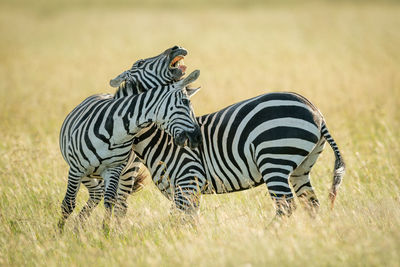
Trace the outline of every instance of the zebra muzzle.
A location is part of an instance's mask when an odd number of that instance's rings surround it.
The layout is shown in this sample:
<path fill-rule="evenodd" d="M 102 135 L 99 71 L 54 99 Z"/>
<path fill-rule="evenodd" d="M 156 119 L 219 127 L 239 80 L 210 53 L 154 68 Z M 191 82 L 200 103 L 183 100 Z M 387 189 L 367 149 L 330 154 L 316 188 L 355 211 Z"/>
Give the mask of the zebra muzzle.
<path fill-rule="evenodd" d="M 181 133 L 176 137 L 173 139 L 175 140 L 175 144 L 178 145 L 182 147 L 186 145 L 193 149 L 194 148 L 198 147 L 202 142 L 202 137 L 201 132 L 199 127 L 197 127 L 194 131 L 188 132 L 190 131 L 186 131 Z"/>
<path fill-rule="evenodd" d="M 187 133 L 188 139 L 188 146 L 193 149 L 193 148 L 197 148 L 202 142 L 202 136 L 201 132 L 200 127 L 196 127 L 194 131 L 190 132 Z"/>
<path fill-rule="evenodd" d="M 188 138 L 186 134 L 186 132 L 181 132 L 181 133 L 174 137 L 174 143 L 177 145 L 182 147 L 185 146 L 186 141 Z"/>

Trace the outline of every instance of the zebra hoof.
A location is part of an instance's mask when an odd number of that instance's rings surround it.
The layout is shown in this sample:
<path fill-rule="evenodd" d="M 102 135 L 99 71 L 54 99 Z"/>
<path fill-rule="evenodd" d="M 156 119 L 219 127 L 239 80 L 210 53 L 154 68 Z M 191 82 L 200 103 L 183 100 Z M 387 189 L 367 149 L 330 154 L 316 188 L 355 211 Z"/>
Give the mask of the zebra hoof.
<path fill-rule="evenodd" d="M 104 221 L 103 224 L 102 229 L 103 227 L 103 232 L 106 237 L 109 237 L 110 232 L 111 228 L 109 222 Z"/>
<path fill-rule="evenodd" d="M 58 230 L 60 234 L 62 234 L 64 230 L 65 220 L 61 219 L 60 219 L 57 225 Z"/>

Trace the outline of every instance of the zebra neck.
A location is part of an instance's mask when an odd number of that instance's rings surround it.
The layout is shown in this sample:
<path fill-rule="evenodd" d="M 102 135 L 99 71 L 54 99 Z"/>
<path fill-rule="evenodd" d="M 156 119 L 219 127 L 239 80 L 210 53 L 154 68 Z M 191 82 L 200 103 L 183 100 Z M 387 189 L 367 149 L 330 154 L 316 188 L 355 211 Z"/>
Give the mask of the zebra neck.
<path fill-rule="evenodd" d="M 206 176 L 206 172 L 201 150 L 199 149 L 190 149 L 176 145 L 169 134 L 153 125 L 154 126 L 141 130 L 134 139 L 133 146 L 133 151 L 150 172 L 152 179 L 163 194 L 168 193 L 168 190 L 163 189 L 164 185 L 174 181 L 178 177 L 177 175 L 180 171 L 185 170 L 187 166 L 194 166 L 196 177 L 204 181 Z"/>
<path fill-rule="evenodd" d="M 129 97 L 130 101 L 129 105 L 127 105 L 127 110 L 126 114 L 123 118 L 124 127 L 128 134 L 135 135 L 141 131 L 142 129 L 147 127 L 154 122 L 155 122 L 157 105 L 154 105 L 153 101 L 154 94 L 152 89 L 151 91 L 145 92 L 140 94 Z"/>
<path fill-rule="evenodd" d="M 139 158 L 146 166 L 152 173 L 157 166 L 159 162 L 155 158 L 162 157 L 166 151 L 162 152 L 154 153 L 158 149 L 167 149 L 169 152 L 171 148 L 173 150 L 177 149 L 170 146 L 175 146 L 169 136 L 165 131 L 158 129 L 154 124 L 150 126 L 141 130 L 135 137 L 133 143 L 133 150 Z M 165 148 L 166 142 L 168 142 L 168 148 Z"/>
<path fill-rule="evenodd" d="M 145 159 L 145 155 L 148 151 L 148 150 L 152 148 L 152 145 L 154 141 L 159 139 L 163 132 L 162 130 L 159 130 L 155 124 L 151 124 L 151 125 L 147 127 L 142 129 L 138 132 L 135 135 L 133 143 L 133 148 L 135 152 L 138 156 L 144 163 Z"/>

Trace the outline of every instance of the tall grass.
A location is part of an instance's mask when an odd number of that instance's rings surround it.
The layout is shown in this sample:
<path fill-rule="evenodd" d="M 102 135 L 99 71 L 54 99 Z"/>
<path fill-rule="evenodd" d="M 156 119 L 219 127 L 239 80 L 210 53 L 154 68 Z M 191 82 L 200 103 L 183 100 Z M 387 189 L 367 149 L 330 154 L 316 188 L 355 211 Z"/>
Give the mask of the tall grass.
<path fill-rule="evenodd" d="M 329 266 L 336 265 L 360 266 L 371 265 L 397 266 L 400 261 L 400 144 L 400 99 L 400 6 L 394 2 L 358 4 L 321 2 L 285 4 L 260 4 L 248 7 L 221 5 L 215 9 L 199 3 L 193 9 L 187 2 L 183 8 L 153 4 L 142 6 L 119 1 L 120 5 L 104 4 L 97 8 L 77 2 L 70 6 L 62 0 L 59 6 L 40 2 L 33 6 L 27 1 L 4 1 L 0 10 L 0 265 L 71 265 L 76 266 L 99 265 L 141 265 L 260 266 L 268 264 Z M 312 172 L 313 182 L 322 205 L 319 215 L 314 220 L 299 208 L 291 218 L 271 223 L 274 213 L 272 203 L 264 186 L 240 193 L 203 197 L 198 225 L 182 225 L 170 212 L 170 204 L 150 182 L 143 191 L 129 198 L 130 209 L 120 228 L 116 224 L 108 238 L 103 235 L 100 223 L 105 208 L 98 206 L 85 229 L 76 232 L 73 217 L 68 221 L 64 235 L 58 234 L 55 227 L 60 214 L 60 204 L 66 189 L 67 166 L 62 159 L 58 146 L 59 128 L 67 113 L 87 95 L 102 92 L 114 92 L 108 85 L 109 80 L 130 66 L 137 59 L 154 55 L 175 44 L 185 46 L 190 51 L 185 61 L 190 70 L 197 68 L 202 71 L 198 83 L 203 90 L 192 99 L 198 115 L 211 112 L 237 101 L 267 92 L 278 91 L 295 91 L 307 97 L 322 110 L 332 133 L 344 155 L 348 169 L 333 212 L 328 209 L 328 189 L 332 181 L 333 152 L 327 147 Z M 88 196 L 83 187 L 78 197 L 78 211 Z"/>

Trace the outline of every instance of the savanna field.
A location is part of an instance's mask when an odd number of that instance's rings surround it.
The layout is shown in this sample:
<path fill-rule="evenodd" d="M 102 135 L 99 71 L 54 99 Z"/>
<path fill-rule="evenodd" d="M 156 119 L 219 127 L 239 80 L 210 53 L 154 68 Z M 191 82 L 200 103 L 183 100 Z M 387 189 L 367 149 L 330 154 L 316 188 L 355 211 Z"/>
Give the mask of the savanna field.
<path fill-rule="evenodd" d="M 267 266 L 400 266 L 400 2 L 297 1 L 257 1 L 251 5 L 248 1 L 120 1 L 47 1 L 4 0 L 0 5 L 0 266 L 89 266 Z M 307 97 L 321 110 L 347 164 L 347 170 L 333 212 L 329 208 L 328 192 L 331 184 L 334 158 L 331 148 L 327 145 L 312 172 L 312 181 L 321 202 L 320 213 L 312 219 L 300 206 L 290 218 L 271 223 L 276 213 L 265 185 L 246 191 L 224 195 L 203 196 L 198 224 L 182 224 L 171 211 L 171 204 L 148 179 L 144 189 L 130 197 L 128 214 L 119 225 L 114 224 L 109 236 L 104 235 L 101 225 L 105 206 L 98 206 L 84 229 L 77 227 L 76 215 L 88 197 L 87 190 L 81 186 L 76 209 L 67 223 L 63 234 L 58 233 L 56 225 L 60 215 L 60 205 L 66 190 L 68 168 L 59 151 L 58 136 L 62 122 L 71 109 L 89 95 L 97 93 L 113 93 L 109 80 L 130 67 L 134 61 L 156 55 L 174 45 L 184 46 L 190 52 L 184 61 L 189 71 L 201 69 L 201 76 L 196 83 L 203 88 L 192 100 L 197 116 L 209 113 L 241 100 L 267 92 L 280 91 L 294 91 Z"/>

